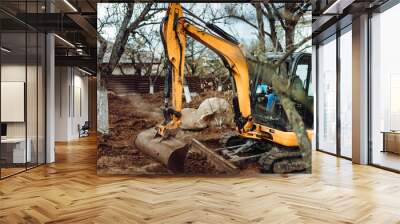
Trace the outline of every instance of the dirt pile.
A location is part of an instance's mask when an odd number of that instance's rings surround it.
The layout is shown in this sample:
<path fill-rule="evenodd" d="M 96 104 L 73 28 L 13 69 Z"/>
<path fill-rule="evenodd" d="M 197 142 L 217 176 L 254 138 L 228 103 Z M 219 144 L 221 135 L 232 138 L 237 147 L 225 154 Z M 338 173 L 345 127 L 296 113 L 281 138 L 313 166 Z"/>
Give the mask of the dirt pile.
<path fill-rule="evenodd" d="M 162 93 L 151 94 L 140 94 L 118 95 L 112 92 L 108 92 L 109 112 L 109 133 L 105 135 L 98 135 L 98 172 L 101 174 L 168 174 L 172 173 L 161 164 L 139 150 L 135 147 L 134 142 L 138 134 L 144 130 L 151 128 L 162 122 L 163 118 L 160 108 L 163 106 Z M 218 172 L 213 164 L 207 160 L 207 156 L 192 150 L 188 154 L 185 163 L 185 174 L 218 174 Z M 195 138 L 201 141 L 205 141 L 219 139 L 223 133 L 227 131 L 227 127 L 213 127 L 197 132 L 181 131 L 181 137 L 187 140 Z M 212 97 L 222 97 L 229 102 L 229 94 L 211 91 L 195 97 L 189 105 L 196 108 L 207 98 Z"/>
<path fill-rule="evenodd" d="M 233 117 L 232 109 L 227 101 L 223 98 L 212 97 L 206 99 L 200 104 L 198 108 L 185 108 L 181 111 L 182 115 L 182 121 L 181 128 L 185 130 L 190 130 L 195 131 L 202 130 L 206 128 L 213 128 L 211 127 L 221 128 L 225 126 L 230 126 L 233 122 Z"/>

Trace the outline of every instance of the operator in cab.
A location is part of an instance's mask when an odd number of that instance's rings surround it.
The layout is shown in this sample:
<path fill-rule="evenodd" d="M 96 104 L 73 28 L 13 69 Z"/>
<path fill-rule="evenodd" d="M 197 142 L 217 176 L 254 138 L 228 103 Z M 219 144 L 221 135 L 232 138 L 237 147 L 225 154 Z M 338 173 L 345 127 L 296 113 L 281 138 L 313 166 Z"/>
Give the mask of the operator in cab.
<path fill-rule="evenodd" d="M 272 112 L 276 101 L 277 99 L 277 94 L 276 96 L 274 89 L 273 91 L 272 85 L 268 85 L 264 82 L 263 82 L 257 86 L 257 88 L 256 93 L 258 97 L 257 98 L 259 103 L 264 103 L 265 107 L 264 108 L 266 112 Z"/>

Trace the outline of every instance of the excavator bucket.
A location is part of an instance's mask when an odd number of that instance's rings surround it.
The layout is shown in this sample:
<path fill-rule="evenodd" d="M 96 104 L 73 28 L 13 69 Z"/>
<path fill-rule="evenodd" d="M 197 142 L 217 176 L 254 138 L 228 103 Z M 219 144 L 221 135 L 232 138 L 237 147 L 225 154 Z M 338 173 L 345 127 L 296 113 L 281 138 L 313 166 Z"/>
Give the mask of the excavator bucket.
<path fill-rule="evenodd" d="M 190 144 L 181 141 L 175 138 L 171 137 L 167 139 L 163 139 L 162 137 L 156 137 L 157 132 L 155 128 L 151 128 L 140 133 L 135 140 L 135 144 L 138 149 L 149 156 L 165 165 L 168 169 L 175 173 L 179 173 L 184 171 L 184 164 L 186 156 L 190 147 Z"/>

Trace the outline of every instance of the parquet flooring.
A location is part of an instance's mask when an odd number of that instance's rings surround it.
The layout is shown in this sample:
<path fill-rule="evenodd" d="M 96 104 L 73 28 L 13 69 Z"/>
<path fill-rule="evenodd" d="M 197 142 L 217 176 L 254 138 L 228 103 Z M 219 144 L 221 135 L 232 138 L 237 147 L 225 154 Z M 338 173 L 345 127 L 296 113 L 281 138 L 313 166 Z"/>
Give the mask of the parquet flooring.
<path fill-rule="evenodd" d="M 20 172 L 25 171 L 25 167 L 21 168 L 1 168 L 1 173 L 2 177 L 6 177 Z"/>
<path fill-rule="evenodd" d="M 182 223 L 343 223 L 400 223 L 400 175 L 368 166 L 352 165 L 350 161 L 336 158 L 316 151 L 313 155 L 313 175 L 272 175 L 252 177 L 209 178 L 205 177 L 144 177 L 118 176 L 100 177 L 96 175 L 96 139 L 92 137 L 68 144 L 57 144 L 57 163 L 40 167 L 7 179 L 0 181 L 0 223 L 169 223 L 173 224 Z"/>

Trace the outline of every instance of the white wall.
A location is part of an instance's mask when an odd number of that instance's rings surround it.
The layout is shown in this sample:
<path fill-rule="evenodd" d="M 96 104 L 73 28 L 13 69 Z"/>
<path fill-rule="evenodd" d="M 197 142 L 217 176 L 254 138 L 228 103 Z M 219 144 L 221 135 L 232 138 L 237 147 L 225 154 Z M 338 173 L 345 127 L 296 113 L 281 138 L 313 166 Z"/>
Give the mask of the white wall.
<path fill-rule="evenodd" d="M 69 105 L 68 100 L 69 102 L 69 96 L 68 96 L 70 80 L 69 69 L 66 67 L 56 67 L 55 70 L 55 141 L 64 141 L 68 140 L 69 127 L 68 123 L 69 113 Z"/>
<path fill-rule="evenodd" d="M 1 67 L 1 81 L 4 82 L 22 82 L 26 85 L 26 67 L 24 63 L 24 65 L 18 64 L 2 64 Z M 24 117 L 22 122 L 5 122 L 6 125 L 7 123 L 7 138 L 20 138 L 24 139 L 25 137 L 29 137 L 31 136 L 26 136 L 26 128 L 27 128 L 26 124 L 25 117 Z M 0 108 L 2 112 L 2 115 L 5 111 L 9 110 L 9 108 L 0 106 Z M 25 115 L 25 103 L 24 101 L 24 107 L 20 108 Z M 26 155 L 32 155 L 33 154 L 29 153 Z M 4 97 L 8 97 L 6 96 L 2 96 L 2 98 Z M 32 159 L 28 159 L 29 162 Z M 35 150 L 35 148 L 32 149 Z"/>
<path fill-rule="evenodd" d="M 12 138 L 25 138 L 25 134 L 29 140 L 30 139 L 32 154 L 32 161 L 35 162 L 38 157 L 40 163 L 44 163 L 44 149 L 45 145 L 44 138 L 45 133 L 44 128 L 45 123 L 44 118 L 44 84 L 43 79 L 44 75 L 42 72 L 42 67 L 38 67 L 30 65 L 20 64 L 15 63 L 13 64 L 2 64 L 1 69 L 1 82 L 22 82 L 26 83 L 26 108 L 24 105 L 22 111 L 24 114 L 26 109 L 27 120 L 22 122 L 7 122 L 7 137 Z M 8 110 L 11 108 L 1 108 L 1 110 Z M 36 156 L 38 152 L 40 156 Z M 1 97 L 7 97 L 6 95 Z"/>
<path fill-rule="evenodd" d="M 11 64 L 7 64 L 9 65 L 2 65 L 1 68 L 1 81 L 14 81 L 25 82 L 25 76 L 26 72 L 25 69 L 26 69 L 25 65 Z M 7 123 L 7 137 L 25 137 L 25 123 L 23 122 L 14 122 L 10 123 Z M 1 108 L 1 110 L 5 110 L 7 108 Z"/>
<path fill-rule="evenodd" d="M 55 141 L 67 141 L 79 138 L 78 125 L 83 125 L 88 119 L 88 78 L 81 72 L 78 69 L 70 67 L 56 67 L 56 76 L 55 107 L 55 125 L 56 129 L 55 136 Z"/>
<path fill-rule="evenodd" d="M 74 86 L 74 93 L 73 91 L 74 96 L 71 96 L 74 101 L 72 105 L 75 107 L 71 108 L 72 113 L 71 128 L 72 126 L 71 135 L 75 138 L 79 137 L 78 127 L 77 129 L 78 124 L 82 126 L 86 120 L 87 122 L 88 120 L 88 104 L 89 106 L 88 99 L 88 79 L 86 76 L 82 76 L 83 73 L 79 72 L 80 73 L 76 74 L 77 70 L 75 70 L 73 86 Z"/>
<path fill-rule="evenodd" d="M 36 67 L 31 66 L 25 67 L 25 65 L 11 64 L 4 64 L 1 68 L 2 70 L 1 75 L 2 73 L 1 81 L 7 82 L 8 81 L 13 82 L 17 81 L 18 82 L 26 82 L 25 78 L 26 74 L 26 68 L 28 72 L 29 86 L 36 86 L 36 80 L 31 80 L 30 75 L 34 73 L 36 76 Z M 25 122 L 8 122 L 8 126 L 7 131 L 8 137 L 25 137 Z M 28 106 L 36 108 L 37 104 L 36 99 L 36 88 L 27 88 L 27 95 L 28 99 L 27 100 Z M 36 121 L 37 117 L 36 113 L 27 113 L 28 122 Z M 6 110 L 8 108 L 2 108 L 2 110 Z M 28 125 L 28 128 L 34 125 Z M 32 112 L 29 109 L 28 112 Z"/>

